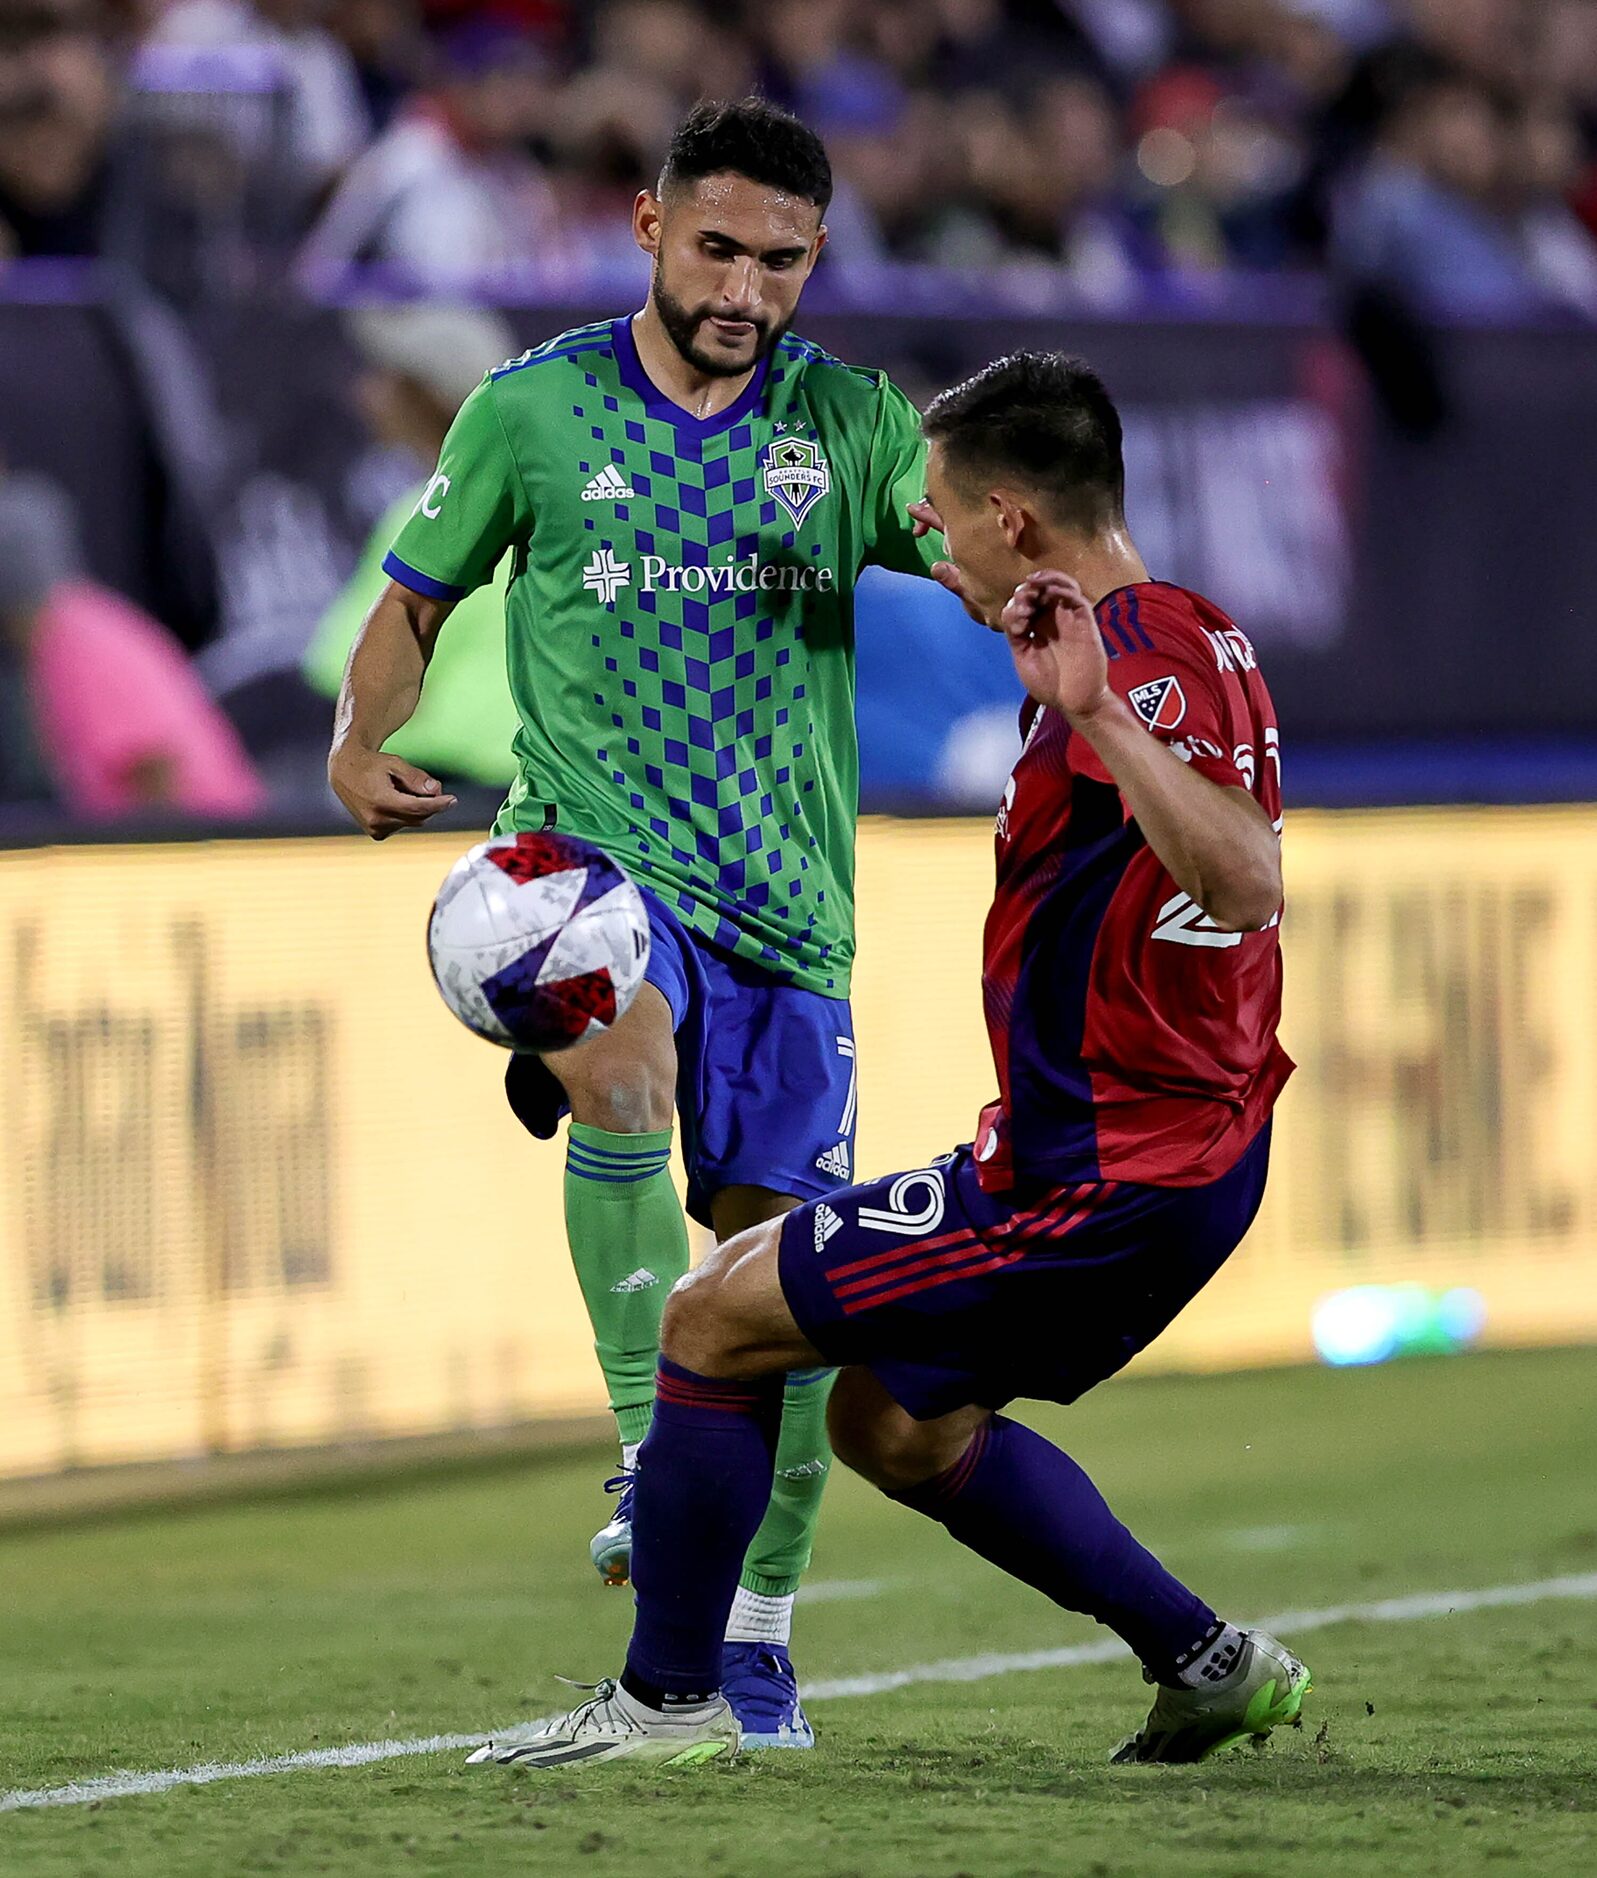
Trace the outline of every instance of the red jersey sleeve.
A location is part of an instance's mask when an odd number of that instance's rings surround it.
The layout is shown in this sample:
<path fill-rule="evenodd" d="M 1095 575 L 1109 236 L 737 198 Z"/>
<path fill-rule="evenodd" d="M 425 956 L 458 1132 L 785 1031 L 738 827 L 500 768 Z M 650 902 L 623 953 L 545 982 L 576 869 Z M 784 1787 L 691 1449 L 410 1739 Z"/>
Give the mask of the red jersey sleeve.
<path fill-rule="evenodd" d="M 1248 788 L 1251 780 L 1238 765 L 1239 750 L 1252 747 L 1246 699 L 1230 665 L 1224 668 L 1204 629 L 1185 606 L 1168 602 L 1153 603 L 1129 592 L 1110 596 L 1097 607 L 1098 624 L 1109 658 L 1109 684 L 1153 734 L 1193 768 L 1221 786 Z M 1105 765 L 1084 738 L 1071 738 L 1071 767 L 1078 773 L 1105 784 L 1114 782 Z"/>

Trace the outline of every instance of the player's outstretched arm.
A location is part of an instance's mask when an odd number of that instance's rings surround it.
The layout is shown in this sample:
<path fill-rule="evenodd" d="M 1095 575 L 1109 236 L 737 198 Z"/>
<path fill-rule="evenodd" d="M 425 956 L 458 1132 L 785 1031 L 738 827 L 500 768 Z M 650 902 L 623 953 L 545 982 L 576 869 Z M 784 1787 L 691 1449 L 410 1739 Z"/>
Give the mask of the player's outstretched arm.
<path fill-rule="evenodd" d="M 1064 713 L 1074 729 L 1088 740 L 1114 779 L 1153 852 L 1179 886 L 1221 929 L 1250 932 L 1266 927 L 1280 908 L 1283 890 L 1278 836 L 1263 808 L 1244 789 L 1221 786 L 1187 766 L 1153 735 L 1109 683 L 1107 657 L 1093 611 L 1075 579 L 1044 569 L 1020 584 L 1000 620 L 1021 680 L 1033 698 Z"/>
<path fill-rule="evenodd" d="M 332 787 L 359 827 L 378 841 L 400 829 L 418 827 L 455 802 L 427 772 L 381 749 L 384 741 L 410 719 L 419 700 L 424 675 L 437 635 L 453 606 L 390 582 L 366 619 L 352 649 L 336 706 L 328 773 Z"/>

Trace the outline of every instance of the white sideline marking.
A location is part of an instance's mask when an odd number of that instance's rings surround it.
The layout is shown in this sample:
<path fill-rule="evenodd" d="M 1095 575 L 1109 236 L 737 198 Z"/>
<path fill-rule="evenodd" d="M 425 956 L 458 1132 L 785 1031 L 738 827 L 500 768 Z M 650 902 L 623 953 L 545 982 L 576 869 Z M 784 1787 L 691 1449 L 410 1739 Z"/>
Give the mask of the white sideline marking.
<path fill-rule="evenodd" d="M 122 1771 L 57 1787 L 0 1793 L 0 1812 L 81 1804 L 164 1792 L 179 1786 L 310 1769 L 358 1766 L 398 1758 L 478 1747 L 495 1737 L 487 1734 L 447 1734 L 415 1739 L 359 1743 L 237 1762 L 208 1762 L 186 1768 L 144 1772 Z M 1295 1638 L 1303 1633 L 1347 1622 L 1392 1623 L 1554 1600 L 1597 1598 L 1597 1572 L 1520 1584 L 1425 1593 L 1370 1602 L 1279 1613 L 1256 1621 L 1257 1626 Z M 896 1670 L 816 1682 L 806 1686 L 806 1701 L 877 1695 L 915 1684 L 972 1682 L 1021 1671 L 1069 1667 L 1112 1660 L 1128 1653 L 1117 1639 L 1042 1651 L 946 1659 Z"/>
<path fill-rule="evenodd" d="M 1236 1550 L 1257 1552 L 1280 1551 L 1295 1548 L 1317 1535 L 1322 1529 L 1314 1526 L 1295 1524 L 1286 1524 L 1230 1529 L 1219 1535 L 1221 1544 Z"/>
<path fill-rule="evenodd" d="M 796 1603 L 806 1605 L 866 1599 L 882 1594 L 889 1589 L 889 1580 L 844 1580 L 822 1581 L 802 1584 L 796 1594 Z"/>
<path fill-rule="evenodd" d="M 1347 1621 L 1392 1622 L 1452 1615 L 1480 1609 L 1532 1604 L 1548 1600 L 1597 1598 L 1596 1572 L 1523 1584 L 1421 1594 L 1360 1604 L 1349 1604 L 1280 1613 L 1251 1621 L 1251 1626 L 1290 1638 Z M 1051 1650 L 959 1658 L 806 1685 L 805 1700 L 873 1695 L 920 1683 L 976 1681 L 1014 1672 L 1075 1666 L 1113 1660 L 1129 1653 L 1117 1638 Z"/>

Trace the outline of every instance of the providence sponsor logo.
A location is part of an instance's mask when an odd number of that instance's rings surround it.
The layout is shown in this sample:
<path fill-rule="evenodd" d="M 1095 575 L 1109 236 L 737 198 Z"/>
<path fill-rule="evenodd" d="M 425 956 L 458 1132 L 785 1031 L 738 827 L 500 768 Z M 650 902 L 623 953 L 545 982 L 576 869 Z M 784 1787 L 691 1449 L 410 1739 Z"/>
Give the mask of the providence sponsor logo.
<path fill-rule="evenodd" d="M 645 592 L 665 591 L 713 597 L 747 593 L 829 593 L 837 591 L 837 573 L 834 567 L 788 561 L 763 563 L 756 554 L 714 565 L 677 565 L 658 555 L 644 555 L 638 565 L 637 588 Z M 634 564 L 620 561 L 611 549 L 595 550 L 583 568 L 583 585 L 607 606 L 613 604 L 620 590 L 633 584 Z"/>
<path fill-rule="evenodd" d="M 832 567 L 791 562 L 763 563 L 753 553 L 742 560 L 709 566 L 668 564 L 662 556 L 644 555 L 640 588 L 645 591 L 661 590 L 710 595 L 754 592 L 831 592 L 837 588 L 836 570 Z"/>

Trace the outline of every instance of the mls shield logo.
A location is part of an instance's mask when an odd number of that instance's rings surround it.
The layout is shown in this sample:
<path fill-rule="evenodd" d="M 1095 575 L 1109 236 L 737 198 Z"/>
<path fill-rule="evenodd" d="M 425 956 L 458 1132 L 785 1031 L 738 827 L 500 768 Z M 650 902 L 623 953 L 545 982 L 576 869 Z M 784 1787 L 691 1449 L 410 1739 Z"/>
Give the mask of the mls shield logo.
<path fill-rule="evenodd" d="M 1172 675 L 1136 687 L 1127 694 L 1130 704 L 1153 731 L 1170 731 L 1176 728 L 1186 715 L 1186 700 L 1178 680 Z"/>
<path fill-rule="evenodd" d="M 830 469 L 817 444 L 800 438 L 780 437 L 768 445 L 764 454 L 763 479 L 767 492 L 785 508 L 796 525 L 801 524 L 808 512 L 830 490 Z"/>

